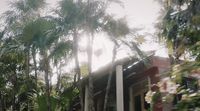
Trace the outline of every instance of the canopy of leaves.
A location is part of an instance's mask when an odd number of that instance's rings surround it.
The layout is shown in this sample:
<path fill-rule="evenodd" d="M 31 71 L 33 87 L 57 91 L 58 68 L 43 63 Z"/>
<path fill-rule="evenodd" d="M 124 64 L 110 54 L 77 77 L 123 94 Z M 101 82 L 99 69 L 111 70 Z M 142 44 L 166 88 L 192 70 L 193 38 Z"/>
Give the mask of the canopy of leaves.
<path fill-rule="evenodd" d="M 172 45 L 172 47 L 174 51 L 174 55 L 177 59 L 184 53 L 186 49 L 193 50 L 197 50 L 190 47 L 197 43 L 200 39 L 199 30 L 200 26 L 199 22 L 200 20 L 198 19 L 200 14 L 200 4 L 199 0 L 167 0 L 168 5 L 164 5 L 166 6 L 168 6 L 164 8 L 168 11 L 167 12 L 163 20 L 162 27 L 162 37 L 166 38 L 170 45 Z M 199 54 L 195 53 L 198 54 L 195 56 L 199 56 Z"/>

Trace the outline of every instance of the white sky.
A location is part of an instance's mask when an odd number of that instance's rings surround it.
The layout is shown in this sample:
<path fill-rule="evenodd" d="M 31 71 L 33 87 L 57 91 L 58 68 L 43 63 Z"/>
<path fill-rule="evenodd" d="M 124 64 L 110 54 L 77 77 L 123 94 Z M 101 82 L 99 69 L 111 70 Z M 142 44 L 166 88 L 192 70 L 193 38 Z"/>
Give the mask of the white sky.
<path fill-rule="evenodd" d="M 159 18 L 158 18 L 161 6 L 156 2 L 153 0 L 122 0 L 124 1 L 124 5 L 125 7 L 123 8 L 118 5 L 112 5 L 111 9 L 109 10 L 113 13 L 115 13 L 117 18 L 119 18 L 125 16 L 127 20 L 129 25 L 134 28 L 135 27 L 143 28 L 141 32 L 142 33 L 149 33 L 153 35 L 155 31 L 154 25 Z M 152 36 L 154 37 L 146 37 L 147 41 L 148 42 L 140 47 L 143 51 L 156 50 L 156 55 L 158 56 L 167 57 L 167 51 L 164 45 L 162 43 L 162 45 L 155 42 L 156 35 Z"/>
<path fill-rule="evenodd" d="M 160 6 L 153 0 L 122 0 L 124 4 L 124 8 L 116 4 L 113 4 L 109 10 L 112 13 L 117 17 L 126 17 L 130 26 L 135 27 L 135 26 L 146 27 L 146 29 L 148 29 L 152 30 L 152 22 L 153 24 L 156 20 L 158 13 L 160 9 Z M 13 1 L 11 0 L 0 0 L 0 14 L 10 8 L 8 6 L 8 1 Z M 55 6 L 56 2 L 60 0 L 48 0 L 46 1 L 52 5 L 50 6 Z"/>
<path fill-rule="evenodd" d="M 7 1 L 9 0 L 0 0 L 0 14 L 8 9 Z"/>
<path fill-rule="evenodd" d="M 125 16 L 127 19 L 131 27 L 139 26 L 140 27 L 152 28 L 153 25 L 152 24 L 156 21 L 158 13 L 160 10 L 160 6 L 153 0 L 122 0 L 124 1 L 124 5 L 125 7 L 123 8 L 118 5 L 113 5 L 111 11 L 119 16 L 121 15 L 121 17 Z"/>

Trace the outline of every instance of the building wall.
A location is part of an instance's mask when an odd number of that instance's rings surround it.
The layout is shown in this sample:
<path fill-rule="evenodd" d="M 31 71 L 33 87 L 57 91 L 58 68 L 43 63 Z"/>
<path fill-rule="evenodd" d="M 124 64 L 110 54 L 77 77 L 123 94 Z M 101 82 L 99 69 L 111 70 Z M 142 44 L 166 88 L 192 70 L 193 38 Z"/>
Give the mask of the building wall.
<path fill-rule="evenodd" d="M 161 73 L 162 73 L 169 70 L 171 66 L 170 59 L 168 58 L 166 58 L 155 56 L 152 57 L 152 62 L 153 66 L 157 66 L 160 74 Z"/>

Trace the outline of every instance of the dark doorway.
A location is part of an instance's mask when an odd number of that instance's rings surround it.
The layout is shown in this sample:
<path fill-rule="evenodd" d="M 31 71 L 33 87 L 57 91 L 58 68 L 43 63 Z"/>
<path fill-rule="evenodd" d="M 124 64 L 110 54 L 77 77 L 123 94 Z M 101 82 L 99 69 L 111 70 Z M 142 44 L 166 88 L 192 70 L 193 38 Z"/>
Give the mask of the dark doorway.
<path fill-rule="evenodd" d="M 138 95 L 134 97 L 135 105 L 134 103 L 135 107 L 135 111 L 142 111 L 141 99 L 141 95 Z"/>

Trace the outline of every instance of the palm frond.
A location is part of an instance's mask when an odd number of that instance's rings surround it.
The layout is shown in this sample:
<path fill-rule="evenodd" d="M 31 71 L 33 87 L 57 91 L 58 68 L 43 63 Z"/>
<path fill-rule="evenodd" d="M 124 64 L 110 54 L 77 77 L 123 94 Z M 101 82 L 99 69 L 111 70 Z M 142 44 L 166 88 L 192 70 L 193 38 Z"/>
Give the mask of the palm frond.
<path fill-rule="evenodd" d="M 1 19 L 5 21 L 4 23 L 8 24 L 9 25 L 10 25 L 15 22 L 18 17 L 18 16 L 15 11 L 7 11 L 3 13 L 1 17 Z"/>
<path fill-rule="evenodd" d="M 56 61 L 62 58 L 63 57 L 65 57 L 71 53 L 72 45 L 73 44 L 69 41 L 65 42 L 60 42 L 57 44 L 55 46 L 51 52 L 49 56 L 49 58 L 52 58 Z"/>
<path fill-rule="evenodd" d="M 114 20 L 113 18 L 108 16 L 105 21 L 104 29 L 106 33 L 107 32 L 109 36 L 120 37 L 128 35 L 131 31 L 130 30 L 128 26 L 127 25 L 126 21 L 123 19 Z"/>
<path fill-rule="evenodd" d="M 19 1 L 15 1 L 10 3 L 11 7 L 19 13 L 29 13 L 33 11 L 38 11 L 39 10 L 45 6 L 45 1 L 43 0 L 17 0 Z"/>

